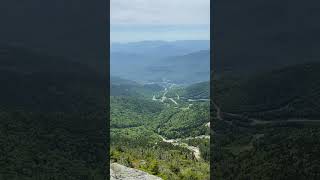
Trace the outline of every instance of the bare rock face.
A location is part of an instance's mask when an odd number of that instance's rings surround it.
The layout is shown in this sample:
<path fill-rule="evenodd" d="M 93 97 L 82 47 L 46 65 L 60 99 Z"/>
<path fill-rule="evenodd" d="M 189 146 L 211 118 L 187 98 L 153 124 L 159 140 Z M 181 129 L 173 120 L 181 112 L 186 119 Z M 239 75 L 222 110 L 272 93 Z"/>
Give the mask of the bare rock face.
<path fill-rule="evenodd" d="M 110 180 L 162 180 L 162 178 L 154 176 L 142 171 L 124 166 L 116 163 L 112 163 L 110 166 Z"/>

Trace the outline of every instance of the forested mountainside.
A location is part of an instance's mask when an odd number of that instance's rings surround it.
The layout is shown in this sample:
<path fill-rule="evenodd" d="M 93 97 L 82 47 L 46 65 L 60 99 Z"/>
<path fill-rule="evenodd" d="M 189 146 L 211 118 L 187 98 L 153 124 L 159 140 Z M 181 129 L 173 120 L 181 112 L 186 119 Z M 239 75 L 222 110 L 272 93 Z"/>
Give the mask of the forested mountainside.
<path fill-rule="evenodd" d="M 110 89 L 110 95 L 113 96 L 142 96 L 149 97 L 155 92 L 161 91 L 164 88 L 157 84 L 140 84 L 134 81 L 122 79 L 122 78 L 112 76 L 111 78 Z"/>
<path fill-rule="evenodd" d="M 179 98 L 187 100 L 190 99 L 190 100 L 195 99 L 201 100 L 202 98 L 203 100 L 207 99 L 207 101 L 210 97 L 210 82 L 208 81 L 204 81 L 206 82 L 202 82 L 193 84 L 186 87 L 175 87 L 170 90 L 166 95 L 169 97 L 176 97 L 178 93 L 179 94 Z"/>
<path fill-rule="evenodd" d="M 100 85 L 105 84 L 105 78 L 86 66 L 62 57 L 50 56 L 43 52 L 21 47 L 6 46 L 0 48 L 0 78 L 3 86 L 0 91 L 0 130 L 1 141 L 0 145 L 2 162 L 0 165 L 0 176 L 4 179 L 17 179 L 56 178 L 78 179 L 82 177 L 104 178 L 104 169 L 106 154 L 105 142 L 106 136 L 105 105 L 105 94 L 106 88 Z"/>
<path fill-rule="evenodd" d="M 212 172 L 217 179 L 259 179 L 263 178 L 268 179 L 317 179 L 320 177 L 319 170 L 320 170 L 318 157 L 320 148 L 319 135 L 320 129 L 319 112 L 319 96 L 320 92 L 318 79 L 320 70 L 319 62 L 287 66 L 282 68 L 277 68 L 269 72 L 255 73 L 248 76 L 240 76 L 235 79 L 225 77 L 214 81 L 215 92 L 213 95 L 216 106 L 214 107 L 217 113 L 215 120 L 214 131 L 215 131 L 213 148 L 214 159 Z"/>
<path fill-rule="evenodd" d="M 177 96 L 173 97 L 165 96 L 176 90 L 172 87 L 163 87 L 160 89 L 156 88 L 152 88 L 153 92 L 149 94 L 129 93 L 124 94 L 112 93 L 111 96 L 111 161 L 133 168 L 142 170 L 149 173 L 165 179 L 209 179 L 209 129 L 207 125 L 209 121 L 209 102 L 205 102 L 197 101 L 190 103 L 185 99 L 181 99 Z M 129 91 L 135 92 L 134 88 L 127 87 L 139 87 L 139 92 L 150 92 L 150 88 L 131 81 L 119 80 L 114 82 L 118 85 L 119 90 L 124 87 Z M 161 94 L 160 98 L 155 96 Z"/>

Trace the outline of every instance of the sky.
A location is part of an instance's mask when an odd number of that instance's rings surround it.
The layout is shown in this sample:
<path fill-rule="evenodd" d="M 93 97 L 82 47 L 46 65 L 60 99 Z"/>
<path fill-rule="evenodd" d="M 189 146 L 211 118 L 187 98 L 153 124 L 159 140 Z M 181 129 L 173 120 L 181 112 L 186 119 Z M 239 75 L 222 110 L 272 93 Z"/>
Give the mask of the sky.
<path fill-rule="evenodd" d="M 111 0 L 111 42 L 127 42 L 151 40 L 164 40 L 168 41 L 181 40 L 210 40 L 210 0 Z"/>

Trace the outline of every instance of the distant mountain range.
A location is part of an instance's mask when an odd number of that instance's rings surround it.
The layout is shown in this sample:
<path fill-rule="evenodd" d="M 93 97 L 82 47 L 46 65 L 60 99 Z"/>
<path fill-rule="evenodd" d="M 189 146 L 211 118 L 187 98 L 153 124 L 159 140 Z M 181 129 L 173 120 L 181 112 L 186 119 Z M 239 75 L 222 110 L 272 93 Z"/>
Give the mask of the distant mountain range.
<path fill-rule="evenodd" d="M 125 78 L 141 82 L 158 81 L 162 79 L 168 79 L 177 83 L 184 83 L 189 84 L 209 80 L 210 64 L 210 50 L 209 41 L 200 40 L 198 41 L 176 41 L 172 42 L 158 41 L 147 41 L 123 44 L 116 43 L 111 45 L 111 74 Z"/>
<path fill-rule="evenodd" d="M 143 41 L 139 42 L 121 43 L 112 43 L 111 46 L 111 53 L 119 52 L 124 53 L 133 53 L 147 56 L 159 58 L 182 55 L 202 50 L 206 50 L 210 49 L 210 41 L 208 40 L 182 40 L 180 41 L 171 41 L 173 42 L 165 41 Z"/>

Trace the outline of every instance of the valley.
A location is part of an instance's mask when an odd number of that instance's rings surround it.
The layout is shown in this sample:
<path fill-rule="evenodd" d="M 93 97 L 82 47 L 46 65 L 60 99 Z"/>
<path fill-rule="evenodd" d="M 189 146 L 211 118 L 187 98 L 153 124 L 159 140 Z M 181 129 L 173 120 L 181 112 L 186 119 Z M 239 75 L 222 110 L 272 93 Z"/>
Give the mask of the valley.
<path fill-rule="evenodd" d="M 208 91 L 206 84 L 198 87 L 198 91 L 188 91 L 195 85 L 183 86 L 166 81 L 161 83 L 152 82 L 147 84 L 160 85 L 162 88 L 149 94 L 149 96 L 118 96 L 111 93 L 111 162 L 118 163 L 133 168 L 138 169 L 165 179 L 183 179 L 192 177 L 196 179 L 209 179 L 209 144 L 210 140 L 208 123 L 209 121 L 209 103 L 206 101 L 198 101 L 195 98 L 191 105 L 188 100 L 192 98 L 195 92 L 202 93 Z"/>
<path fill-rule="evenodd" d="M 159 177 L 165 180 L 180 180 L 184 179 L 205 180 L 209 179 L 210 173 L 210 128 L 208 124 L 210 120 L 209 115 L 210 106 L 209 95 L 209 81 L 210 61 L 209 40 L 199 40 L 181 41 L 147 41 L 127 43 L 117 43 L 111 44 L 111 72 L 112 76 L 110 85 L 111 135 L 111 163 L 115 163 Z"/>

